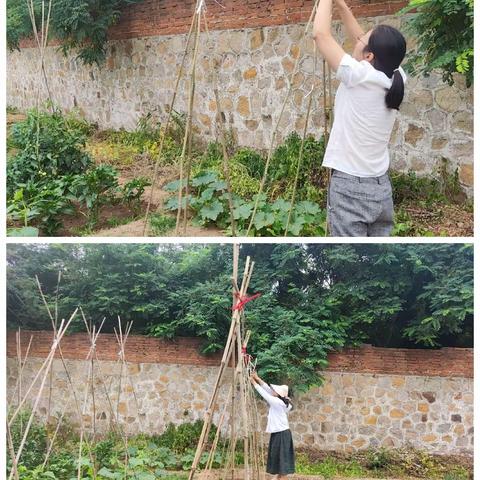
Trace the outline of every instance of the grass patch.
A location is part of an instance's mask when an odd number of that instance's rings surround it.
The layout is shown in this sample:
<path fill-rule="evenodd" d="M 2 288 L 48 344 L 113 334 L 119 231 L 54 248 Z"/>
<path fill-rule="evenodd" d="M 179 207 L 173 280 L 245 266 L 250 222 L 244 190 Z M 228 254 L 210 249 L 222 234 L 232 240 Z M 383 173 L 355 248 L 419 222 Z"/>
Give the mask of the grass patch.
<path fill-rule="evenodd" d="M 176 226 L 176 219 L 172 216 L 166 215 L 159 213 L 152 213 L 149 217 L 150 226 L 153 234 L 156 236 L 160 236 L 170 230 Z"/>
<path fill-rule="evenodd" d="M 399 449 L 388 449 L 384 448 L 364 450 L 349 454 L 337 452 L 321 452 L 313 450 L 305 451 L 297 455 L 297 473 L 307 475 L 323 475 L 327 480 L 338 476 L 349 478 L 416 478 L 434 480 L 473 480 L 473 462 L 466 457 L 433 455 L 421 450 L 406 447 Z"/>
<path fill-rule="evenodd" d="M 133 146 L 113 143 L 108 141 L 95 140 L 93 141 L 89 141 L 86 145 L 86 151 L 94 158 L 96 163 L 104 163 L 120 166 L 128 166 L 132 165 L 137 157 L 141 153 L 139 149 Z"/>
<path fill-rule="evenodd" d="M 296 464 L 296 473 L 306 475 L 321 475 L 327 479 L 331 479 L 337 476 L 350 477 L 364 477 L 368 476 L 368 471 L 355 460 L 347 461 L 341 460 L 330 456 L 319 462 L 309 462 L 308 457 L 304 454 L 297 455 Z"/>

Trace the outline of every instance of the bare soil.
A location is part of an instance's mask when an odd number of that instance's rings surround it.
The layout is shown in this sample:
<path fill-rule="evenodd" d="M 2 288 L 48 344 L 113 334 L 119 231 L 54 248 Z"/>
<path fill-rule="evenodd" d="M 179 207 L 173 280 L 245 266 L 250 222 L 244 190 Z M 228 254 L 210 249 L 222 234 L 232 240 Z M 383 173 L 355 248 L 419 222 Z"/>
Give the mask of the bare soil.
<path fill-rule="evenodd" d="M 439 205 L 434 208 L 423 208 L 414 204 L 407 204 L 402 207 L 411 216 L 413 224 L 418 228 L 432 232 L 434 236 L 461 237 L 466 237 L 473 236 L 474 214 L 460 205 L 450 204 Z"/>
<path fill-rule="evenodd" d="M 101 208 L 99 212 L 99 219 L 96 228 L 103 229 L 107 229 L 112 228 L 109 222 L 115 219 L 119 222 L 123 221 L 125 218 L 134 217 L 135 213 L 126 205 L 122 204 L 118 204 L 114 205 L 106 205 Z M 85 210 L 77 208 L 77 213 L 74 215 L 63 216 L 63 228 L 58 231 L 57 236 L 79 236 L 79 230 L 86 228 L 88 222 L 87 213 Z M 146 204 L 142 204 L 142 209 L 146 209 Z"/>
<path fill-rule="evenodd" d="M 331 479 L 334 480 L 357 480 L 419 480 L 412 477 L 404 477 L 400 478 L 396 477 L 377 477 L 373 478 L 365 477 L 348 477 L 336 476 Z M 218 470 L 212 470 L 207 473 L 201 472 L 195 476 L 200 480 L 220 480 L 225 477 L 223 468 Z M 291 475 L 288 475 L 288 480 L 325 480 L 324 475 L 312 475 L 295 474 Z M 236 469 L 233 480 L 244 480 L 244 475 L 242 469 Z M 275 475 L 265 474 L 266 480 L 271 480 L 275 478 Z"/>
<path fill-rule="evenodd" d="M 143 235 L 144 225 L 144 220 L 142 217 L 141 219 L 132 221 L 131 223 L 112 228 L 106 228 L 95 231 L 91 236 L 100 237 L 140 237 Z M 183 237 L 207 237 L 222 236 L 223 234 L 220 229 L 212 228 L 204 228 L 188 225 L 187 227 L 186 234 L 182 234 Z M 176 236 L 174 228 L 162 234 L 162 237 L 171 237 Z M 146 236 L 153 236 L 149 228 L 147 228 Z"/>

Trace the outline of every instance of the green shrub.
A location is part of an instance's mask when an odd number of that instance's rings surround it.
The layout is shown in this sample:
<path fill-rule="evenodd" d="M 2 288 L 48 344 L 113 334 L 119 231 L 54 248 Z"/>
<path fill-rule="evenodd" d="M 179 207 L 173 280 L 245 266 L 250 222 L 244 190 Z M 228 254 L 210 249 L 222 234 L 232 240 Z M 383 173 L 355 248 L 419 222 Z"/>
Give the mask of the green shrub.
<path fill-rule="evenodd" d="M 77 457 L 76 452 L 61 451 L 52 454 L 46 466 L 46 471 L 51 472 L 56 478 L 61 479 L 69 479 L 76 476 L 77 470 L 76 465 L 77 461 Z"/>
<path fill-rule="evenodd" d="M 144 177 L 138 177 L 124 184 L 121 190 L 122 198 L 123 202 L 127 203 L 138 215 L 141 205 L 141 198 L 145 191 L 146 187 L 151 185 L 150 180 Z"/>
<path fill-rule="evenodd" d="M 114 201 L 118 192 L 118 172 L 109 165 L 93 165 L 91 158 L 85 150 L 85 141 L 90 125 L 72 114 L 65 116 L 57 110 L 51 113 L 31 110 L 24 121 L 17 123 L 12 128 L 11 141 L 20 151 L 7 163 L 7 211 L 9 220 L 20 223 L 27 228 L 31 222 L 45 234 L 54 235 L 62 226 L 62 216 L 75 214 L 74 204 L 78 203 L 86 208 L 89 229 L 96 224 L 101 206 Z M 149 182 L 145 179 L 139 178 L 128 182 L 120 192 L 124 201 L 138 209 L 141 196 Z"/>
<path fill-rule="evenodd" d="M 89 170 L 82 175 L 77 175 L 73 180 L 70 189 L 72 195 L 69 199 L 73 200 L 77 200 L 87 208 L 87 213 L 89 220 L 89 225 L 95 225 L 98 220 L 99 209 L 103 205 L 111 202 L 118 187 L 118 173 L 114 168 L 108 165 L 101 165 Z"/>
<path fill-rule="evenodd" d="M 412 0 L 398 14 L 403 16 L 407 13 L 414 12 L 414 14 L 407 17 L 407 31 L 416 41 L 415 51 L 409 56 L 406 67 L 412 73 L 427 76 L 438 69 L 441 73 L 444 81 L 451 85 L 454 83 L 454 73 L 465 75 L 467 87 L 473 85 L 474 63 L 474 4 L 473 0 Z"/>
<path fill-rule="evenodd" d="M 293 132 L 285 140 L 282 144 L 277 147 L 272 156 L 271 165 L 269 171 L 269 180 L 271 184 L 270 190 L 282 192 L 294 183 L 301 147 L 302 139 L 297 133 Z M 303 157 L 298 182 L 300 198 L 306 198 L 301 196 L 301 191 L 311 185 L 318 189 L 326 187 L 327 181 L 327 169 L 322 167 L 322 162 L 325 150 L 325 147 L 323 138 L 317 141 L 313 136 L 308 136 L 305 140 L 303 152 Z"/>
<path fill-rule="evenodd" d="M 255 178 L 259 180 L 263 177 L 265 165 L 265 160 L 261 154 L 254 150 L 247 148 L 242 148 L 237 151 L 233 157 L 232 161 L 243 165 L 246 169 L 250 177 Z"/>
<path fill-rule="evenodd" d="M 81 61 L 88 65 L 100 65 L 104 62 L 107 51 L 108 29 L 117 22 L 120 17 L 122 9 L 129 5 L 140 2 L 137 0 L 103 0 L 99 2 L 86 1 L 81 3 L 74 0 L 58 0 L 53 3 L 53 10 L 50 22 L 50 32 L 54 38 L 60 41 L 60 47 L 65 55 L 73 50 Z M 7 0 L 7 44 L 10 49 L 18 49 L 20 40 L 24 38 L 31 38 L 33 34 L 31 22 L 28 12 L 28 3 L 22 0 Z M 34 0 L 34 6 L 37 28 L 41 25 L 42 18 L 41 13 L 42 1 Z"/>
<path fill-rule="evenodd" d="M 19 184 L 24 184 L 30 181 L 37 182 L 57 178 L 61 176 L 81 173 L 91 165 L 91 159 L 84 149 L 86 137 L 78 127 L 72 127 L 58 110 L 52 113 L 30 110 L 26 119 L 13 125 L 10 138 L 13 146 L 21 151 L 7 163 L 7 193 L 12 196 Z"/>
<path fill-rule="evenodd" d="M 178 454 L 184 454 L 188 450 L 196 447 L 203 427 L 203 421 L 199 420 L 192 423 L 185 423 L 177 426 L 171 423 L 167 427 L 164 433 L 155 438 L 155 443 L 160 446 L 167 447 Z M 209 434 L 209 440 L 212 441 L 216 433 L 216 428 L 213 424 Z"/>
<path fill-rule="evenodd" d="M 43 463 L 47 450 L 47 431 L 44 425 L 39 422 L 38 417 L 34 416 L 22 453 L 19 463 L 28 469 L 32 469 Z M 23 437 L 27 423 L 32 411 L 24 410 L 17 415 L 10 428 L 14 451 L 17 452 Z M 10 470 L 12 462 L 10 457 L 8 463 L 8 469 Z"/>
<path fill-rule="evenodd" d="M 61 216 L 74 213 L 75 211 L 65 191 L 65 186 L 60 183 L 57 179 L 52 181 L 40 182 L 36 183 L 32 181 L 27 182 L 23 187 L 16 191 L 13 196 L 8 202 L 7 207 L 7 214 L 10 219 L 14 221 L 19 221 L 26 227 L 30 222 L 35 221 L 35 223 L 42 232 L 48 236 L 54 235 L 62 226 Z"/>
<path fill-rule="evenodd" d="M 370 469 L 382 469 L 389 465 L 392 461 L 392 456 L 391 452 L 383 448 L 377 450 L 369 450 L 367 454 L 367 467 Z"/>
<path fill-rule="evenodd" d="M 235 156 L 230 163 L 229 168 L 230 184 L 232 193 L 244 198 L 250 199 L 259 192 L 260 186 L 260 180 L 251 176 L 246 166 L 235 161 Z"/>

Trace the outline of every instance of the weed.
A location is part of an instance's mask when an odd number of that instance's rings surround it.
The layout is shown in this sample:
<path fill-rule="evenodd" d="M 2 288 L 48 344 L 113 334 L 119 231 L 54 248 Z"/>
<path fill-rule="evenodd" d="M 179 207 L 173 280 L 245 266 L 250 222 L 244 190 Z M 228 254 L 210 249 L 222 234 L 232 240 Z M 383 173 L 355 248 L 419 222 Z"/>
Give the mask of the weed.
<path fill-rule="evenodd" d="M 124 225 L 126 225 L 140 218 L 142 218 L 138 215 L 130 215 L 132 216 L 116 217 L 112 217 L 107 219 L 106 222 L 109 228 L 115 228 Z"/>
<path fill-rule="evenodd" d="M 152 213 L 149 218 L 151 228 L 152 232 L 155 236 L 160 236 L 175 227 L 177 221 L 171 216 L 165 215 L 158 213 Z"/>

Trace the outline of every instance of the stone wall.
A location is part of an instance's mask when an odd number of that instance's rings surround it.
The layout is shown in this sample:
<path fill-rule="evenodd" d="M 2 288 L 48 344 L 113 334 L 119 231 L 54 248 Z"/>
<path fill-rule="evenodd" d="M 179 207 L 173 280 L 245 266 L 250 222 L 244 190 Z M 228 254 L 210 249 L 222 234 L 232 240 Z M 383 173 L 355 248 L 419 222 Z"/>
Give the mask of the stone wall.
<path fill-rule="evenodd" d="M 469 349 L 415 350 L 379 349 L 367 347 L 331 354 L 324 385 L 294 398 L 295 407 L 290 416 L 291 425 L 296 445 L 328 450 L 347 451 L 379 446 L 394 447 L 409 445 L 436 453 L 473 454 L 473 351 Z M 191 366 L 186 363 L 186 353 L 180 348 L 169 351 L 162 363 L 155 363 L 156 349 L 148 341 L 160 342 L 157 347 L 169 345 L 158 340 L 134 336 L 128 339 L 126 353 L 130 381 L 124 378 L 119 403 L 120 419 L 130 433 L 145 431 L 152 434 L 162 432 L 169 421 L 177 424 L 202 418 L 212 390 L 218 367 L 211 364 L 212 359 L 201 362 L 194 353 Z M 116 406 L 119 368 L 112 355 L 116 348 L 111 337 L 101 335 L 97 345 L 101 360 L 95 366 L 95 425 L 100 432 L 108 430 L 112 417 L 105 393 L 105 385 L 110 386 L 111 399 Z M 82 399 L 87 385 L 88 366 L 84 359 L 88 349 L 87 343 L 80 349 L 82 334 L 64 338 L 62 347 L 68 371 L 73 381 L 77 398 Z M 53 367 L 53 389 L 51 415 L 58 415 L 66 405 L 70 422 L 78 425 L 73 395 L 61 360 L 55 359 Z M 34 339 L 30 356 L 25 366 L 22 387 L 24 392 L 49 351 L 51 334 L 42 333 Z M 14 333 L 8 333 L 7 390 L 9 401 L 16 403 L 14 398 L 17 370 Z M 46 418 L 48 405 L 48 384 L 40 404 L 40 415 Z M 88 426 L 93 426 L 93 409 L 90 403 L 85 419 Z M 149 347 L 135 362 L 130 361 L 142 344 Z M 266 422 L 266 410 L 263 401 L 258 399 L 264 426 Z M 222 385 L 220 405 L 227 395 L 227 385 Z M 28 342 L 29 332 L 24 332 L 22 343 L 24 350 Z M 218 421 L 219 412 L 215 412 L 214 421 Z"/>
<path fill-rule="evenodd" d="M 267 149 L 288 87 L 287 78 L 292 72 L 296 58 L 301 55 L 300 70 L 293 79 L 293 90 L 279 129 L 278 142 L 293 130 L 302 133 L 304 124 L 309 92 L 315 84 L 312 116 L 308 132 L 320 137 L 324 123 L 321 60 L 317 73 L 313 75 L 313 41 L 300 46 L 304 23 L 312 10 L 313 0 L 280 0 L 260 1 L 224 0 L 224 10 L 214 2 L 208 4 L 208 19 L 211 29 L 210 38 L 203 32 L 200 44 L 194 122 L 199 135 L 206 139 L 214 139 L 217 135 L 215 122 L 216 106 L 212 86 L 213 60 L 219 63 L 220 102 L 226 125 L 233 133 L 239 145 Z M 133 129 L 141 116 L 151 112 L 163 120 L 171 100 L 193 10 L 194 1 L 147 0 L 126 10 L 119 23 L 111 29 L 106 65 L 102 68 L 84 66 L 73 55 L 64 58 L 53 45 L 46 53 L 46 66 L 54 101 L 66 110 L 77 107 L 86 118 L 104 128 Z M 458 168 L 460 181 L 467 193 L 472 195 L 473 177 L 473 89 L 467 89 L 459 76 L 452 87 L 443 84 L 437 74 L 426 79 L 409 78 L 406 97 L 393 132 L 391 146 L 392 166 L 398 170 L 437 175 L 446 158 L 450 172 Z M 23 110 L 34 106 L 40 78 L 37 73 L 37 51 L 24 42 L 21 52 L 9 53 L 7 59 L 7 103 Z M 366 29 L 383 22 L 404 30 L 405 19 L 392 15 L 406 2 L 365 2 L 353 0 L 351 5 Z M 185 79 L 180 85 L 176 111 L 186 112 L 188 99 L 188 83 Z M 348 52 L 352 46 L 345 41 L 343 29 L 336 21 L 334 30 Z M 410 38 L 409 49 L 414 46 Z"/>

